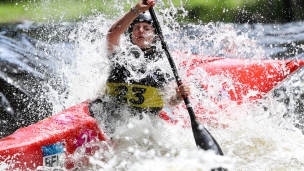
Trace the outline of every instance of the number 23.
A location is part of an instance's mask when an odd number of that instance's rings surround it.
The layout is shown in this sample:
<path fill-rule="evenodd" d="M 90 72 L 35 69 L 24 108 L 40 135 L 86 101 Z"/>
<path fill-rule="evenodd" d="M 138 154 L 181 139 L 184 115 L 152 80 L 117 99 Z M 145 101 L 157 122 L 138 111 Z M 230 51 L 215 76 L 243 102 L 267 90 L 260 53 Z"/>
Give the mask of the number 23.
<path fill-rule="evenodd" d="M 132 90 L 132 94 L 134 94 L 134 96 L 138 99 L 130 98 L 129 100 L 131 103 L 136 104 L 142 104 L 144 101 L 145 100 L 143 95 L 146 91 L 146 89 L 144 88 L 136 87 L 132 87 L 131 92 Z M 119 86 L 114 90 L 117 92 L 119 92 L 117 96 L 116 95 L 117 100 L 121 102 L 126 103 L 128 99 L 127 98 L 126 96 L 128 91 L 128 87 L 124 86 Z"/>

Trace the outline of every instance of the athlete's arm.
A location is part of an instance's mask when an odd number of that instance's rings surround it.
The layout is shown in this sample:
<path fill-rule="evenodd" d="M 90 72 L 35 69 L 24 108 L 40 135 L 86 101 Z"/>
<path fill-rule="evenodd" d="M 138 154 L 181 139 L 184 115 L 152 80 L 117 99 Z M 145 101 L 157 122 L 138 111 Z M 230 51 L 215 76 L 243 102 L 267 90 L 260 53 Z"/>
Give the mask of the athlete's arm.
<path fill-rule="evenodd" d="M 148 10 L 149 8 L 154 6 L 155 5 L 155 1 L 153 0 L 147 0 L 147 5 L 144 4 L 144 1 L 146 0 L 142 0 L 138 3 L 132 8 L 133 10 L 128 11 L 124 16 L 119 19 L 112 25 L 108 31 L 107 36 L 108 50 L 110 53 L 114 52 L 115 48 L 120 45 L 119 44 L 121 34 L 123 34 L 128 28 L 133 21 L 137 16 L 140 13 Z"/>

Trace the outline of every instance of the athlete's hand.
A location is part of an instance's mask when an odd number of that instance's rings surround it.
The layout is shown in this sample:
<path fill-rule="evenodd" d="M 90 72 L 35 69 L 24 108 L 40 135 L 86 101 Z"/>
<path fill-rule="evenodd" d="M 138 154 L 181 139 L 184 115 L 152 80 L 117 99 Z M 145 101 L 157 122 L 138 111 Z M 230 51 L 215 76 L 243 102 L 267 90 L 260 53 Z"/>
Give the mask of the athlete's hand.
<path fill-rule="evenodd" d="M 155 4 L 155 0 L 141 0 L 134 8 L 140 13 L 144 12 L 148 10 L 150 9 L 148 8 L 154 7 L 156 3 Z"/>
<path fill-rule="evenodd" d="M 182 99 L 185 97 L 188 97 L 190 94 L 190 88 L 188 84 L 184 84 L 180 85 L 180 86 L 176 88 L 176 93 L 179 98 Z"/>
<path fill-rule="evenodd" d="M 146 5 L 147 4 L 148 5 L 150 5 L 150 7 L 154 7 L 155 3 L 155 0 L 146 0 Z M 142 0 L 144 1 L 145 1 L 145 0 Z"/>

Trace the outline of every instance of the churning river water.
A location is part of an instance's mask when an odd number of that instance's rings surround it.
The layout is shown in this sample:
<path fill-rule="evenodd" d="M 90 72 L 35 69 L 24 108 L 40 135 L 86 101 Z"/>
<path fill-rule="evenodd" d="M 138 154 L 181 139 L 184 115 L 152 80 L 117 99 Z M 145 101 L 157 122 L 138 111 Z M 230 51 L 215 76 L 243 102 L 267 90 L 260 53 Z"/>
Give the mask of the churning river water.
<path fill-rule="evenodd" d="M 115 148 L 109 145 L 107 153 L 101 151 L 90 159 L 91 166 L 79 170 L 114 170 L 147 171 L 151 170 L 164 171 L 198 171 L 209 170 L 213 166 L 222 165 L 230 170 L 243 171 L 293 171 L 304 170 L 304 136 L 302 132 L 303 118 L 304 79 L 303 75 L 296 75 L 290 83 L 285 85 L 286 90 L 279 100 L 271 95 L 256 103 L 247 102 L 240 105 L 234 103 L 225 111 L 218 110 L 219 119 L 219 125 L 227 125 L 227 127 L 206 125 L 221 147 L 225 155 L 224 157 L 215 156 L 212 152 L 197 150 L 195 144 L 191 130 L 178 124 L 174 126 L 164 123 L 157 118 L 145 118 L 141 120 L 131 119 L 126 124 L 120 126 L 114 136 Z M 2 81 L 14 86 L 32 98 L 35 103 L 44 103 L 53 107 L 39 110 L 54 114 L 88 99 L 94 99 L 100 95 L 104 87 L 108 72 L 108 61 L 106 55 L 106 43 L 105 36 L 109 27 L 115 21 L 102 15 L 95 15 L 81 22 L 73 23 L 54 23 L 40 24 L 27 21 L 20 24 L 2 26 L 0 33 L 0 58 L 1 74 L 12 78 Z M 221 23 L 193 24 L 181 24 L 171 18 L 159 16 L 165 38 L 171 52 L 177 51 L 232 58 L 250 58 L 259 60 L 264 58 L 279 59 L 295 58 L 304 60 L 304 22 L 298 22 L 283 24 L 243 24 Z M 8 96 L 6 100 L 11 104 L 5 114 L 10 115 L 20 122 L 27 120 L 19 114 L 15 103 L 22 103 L 22 100 L 17 102 L 10 102 Z M 178 72 L 182 78 L 191 84 L 196 84 L 186 77 L 186 69 L 182 69 Z M 11 122 L 2 120 L 2 137 L 11 131 L 4 124 Z M 212 100 L 205 96 L 205 105 L 214 108 Z M 192 98 L 198 98 L 199 90 L 192 88 Z M 188 59 L 186 55 L 181 59 L 175 59 L 177 63 Z M 186 119 L 188 116 L 186 111 L 179 111 L 184 113 Z M 6 168 L 5 164 L 0 164 L 0 168 Z M 49 115 L 41 114 L 39 119 Z M 293 93 L 296 86 L 298 93 Z M 122 38 L 123 43 L 127 38 Z M 33 118 L 33 123 L 38 118 Z"/>

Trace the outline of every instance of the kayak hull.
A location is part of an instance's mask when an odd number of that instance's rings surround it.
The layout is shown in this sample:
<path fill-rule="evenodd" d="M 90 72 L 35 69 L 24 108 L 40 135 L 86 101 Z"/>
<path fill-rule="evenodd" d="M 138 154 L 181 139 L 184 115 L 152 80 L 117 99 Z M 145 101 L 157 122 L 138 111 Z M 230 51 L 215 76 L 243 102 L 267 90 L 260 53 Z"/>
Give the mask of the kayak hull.
<path fill-rule="evenodd" d="M 65 162 L 60 162 L 58 159 L 62 156 L 67 156 L 74 153 L 76 149 L 89 142 L 96 141 L 102 141 L 106 138 L 99 128 L 95 118 L 90 116 L 88 108 L 88 102 L 85 102 L 72 107 L 60 113 L 31 125 L 27 127 L 18 129 L 16 132 L 0 140 L 0 161 L 4 161 L 9 165 L 8 170 L 20 169 L 23 170 L 29 169 L 33 170 L 40 166 L 52 167 L 64 165 L 65 168 L 73 167 L 73 163 Z"/>

